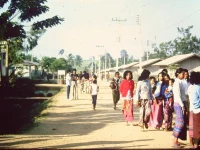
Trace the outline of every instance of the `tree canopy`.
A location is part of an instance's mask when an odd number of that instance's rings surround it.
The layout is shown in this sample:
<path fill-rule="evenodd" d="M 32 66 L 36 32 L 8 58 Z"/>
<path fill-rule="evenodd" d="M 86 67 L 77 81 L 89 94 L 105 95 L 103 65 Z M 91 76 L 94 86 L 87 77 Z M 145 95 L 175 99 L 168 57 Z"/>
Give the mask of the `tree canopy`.
<path fill-rule="evenodd" d="M 179 36 L 173 40 L 159 44 L 159 47 L 155 46 L 153 46 L 154 50 L 154 52 L 149 54 L 149 57 L 150 59 L 155 58 L 159 58 L 163 59 L 176 55 L 192 53 L 195 53 L 200 54 L 200 38 L 197 37 L 192 35 L 191 30 L 193 27 L 194 26 L 189 26 L 189 27 L 185 29 L 183 28 L 177 28 L 178 32 L 181 35 Z"/>
<path fill-rule="evenodd" d="M 3 11 L 0 16 L 0 20 L 1 24 L 0 25 L 0 41 L 4 41 L 9 39 L 18 37 L 19 38 L 26 38 L 27 34 L 24 28 L 25 27 L 24 23 L 33 21 L 34 19 L 35 18 L 49 11 L 49 7 L 44 4 L 48 1 L 46 0 L 28 0 L 30 1 L 24 0 L 1 0 L 0 3 L 0 9 L 4 8 L 5 4 L 9 4 L 7 10 Z M 33 22 L 31 26 L 31 30 L 36 31 L 34 30 L 39 30 L 51 27 L 56 25 L 62 22 L 64 19 L 57 16 L 53 16 L 53 17 L 43 20 L 35 22 Z M 18 18 L 17 20 L 14 18 Z"/>

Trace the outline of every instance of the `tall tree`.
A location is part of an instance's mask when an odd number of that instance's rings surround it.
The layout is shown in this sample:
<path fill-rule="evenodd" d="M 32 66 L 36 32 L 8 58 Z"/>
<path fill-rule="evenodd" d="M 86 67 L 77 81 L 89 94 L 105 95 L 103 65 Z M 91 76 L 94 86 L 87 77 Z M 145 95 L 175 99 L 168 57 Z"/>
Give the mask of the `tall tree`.
<path fill-rule="evenodd" d="M 67 55 L 67 60 L 69 64 L 69 65 L 73 66 L 74 64 L 74 58 L 73 53 L 72 55 L 71 53 Z"/>
<path fill-rule="evenodd" d="M 42 68 L 47 70 L 48 71 L 49 71 L 51 64 L 57 59 L 54 57 L 48 57 L 46 56 L 41 58 L 43 59 L 40 61 L 40 66 L 41 64 Z"/>
<path fill-rule="evenodd" d="M 200 52 L 200 38 L 195 37 L 197 36 L 192 36 L 191 31 L 191 30 L 193 27 L 194 26 L 189 26 L 189 27 L 185 29 L 183 28 L 178 28 L 178 31 L 181 36 L 177 37 L 173 42 L 174 42 L 174 49 L 175 49 L 173 54 L 175 55 L 180 54 L 197 53 L 199 54 Z"/>
<path fill-rule="evenodd" d="M 127 60 L 129 56 L 126 50 L 122 49 L 120 52 L 120 56 L 122 56 L 120 58 L 119 65 L 123 65 L 126 64 Z"/>
<path fill-rule="evenodd" d="M 159 58 L 163 59 L 176 55 L 182 54 L 195 53 L 200 54 L 200 38 L 196 37 L 197 36 L 192 36 L 191 31 L 191 30 L 193 27 L 194 26 L 189 26 L 189 27 L 185 29 L 183 28 L 178 28 L 178 32 L 180 35 L 175 39 L 168 42 L 164 42 L 159 45 L 159 47 L 154 46 L 154 52 L 152 53 L 150 53 L 149 58 Z"/>
<path fill-rule="evenodd" d="M 6 41 L 7 45 L 8 43 L 8 50 L 9 48 L 9 40 L 13 38 L 25 39 L 27 37 L 27 33 L 25 29 L 24 30 L 25 24 L 23 23 L 32 22 L 33 22 L 31 26 L 31 30 L 36 31 L 51 27 L 56 25 L 62 22 L 64 19 L 57 16 L 43 20 L 35 22 L 34 23 L 34 18 L 35 18 L 49 11 L 49 7 L 44 4 L 48 1 L 46 0 L 28 0 L 30 1 L 24 0 L 1 0 L 0 3 L 0 8 L 2 12 L 0 15 L 0 41 Z M 2 9 L 7 3 L 8 7 Z M 6 82 L 8 81 L 8 77 L 6 77 Z M 8 72 L 8 68 L 6 69 L 7 71 L 5 72 Z"/>
<path fill-rule="evenodd" d="M 80 55 L 76 55 L 74 59 L 74 61 L 75 65 L 80 67 L 81 66 L 83 61 L 81 56 Z"/>

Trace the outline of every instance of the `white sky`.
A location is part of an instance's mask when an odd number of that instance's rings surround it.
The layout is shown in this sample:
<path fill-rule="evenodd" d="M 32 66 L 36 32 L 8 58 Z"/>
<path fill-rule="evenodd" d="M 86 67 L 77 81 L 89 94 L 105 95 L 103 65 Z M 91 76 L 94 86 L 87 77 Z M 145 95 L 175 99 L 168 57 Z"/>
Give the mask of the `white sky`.
<path fill-rule="evenodd" d="M 81 55 L 85 60 L 92 56 L 96 56 L 99 54 L 104 54 L 105 50 L 115 57 L 119 54 L 121 49 L 127 50 L 129 54 L 134 56 L 134 58 L 138 58 L 139 54 L 139 29 L 136 22 L 138 14 L 141 14 L 142 22 L 142 31 L 143 49 L 146 50 L 147 40 L 150 40 L 150 44 L 155 43 L 166 42 L 173 39 L 178 36 L 177 27 L 186 27 L 193 25 L 192 33 L 200 37 L 200 0 L 48 0 L 47 6 L 51 7 L 49 12 L 39 18 L 40 19 L 51 17 L 55 15 L 65 18 L 65 20 L 62 24 L 49 29 L 47 31 L 42 37 L 39 42 L 39 45 L 33 50 L 33 54 L 43 56 L 58 56 L 58 52 L 62 49 L 66 50 L 64 55 L 71 53 Z M 117 22 L 112 21 L 112 18 L 116 18 L 121 19 L 127 19 L 127 22 L 121 22 L 120 31 Z M 116 43 L 116 39 L 120 32 L 121 40 L 120 44 Z M 97 48 L 96 45 L 104 45 L 104 48 Z"/>

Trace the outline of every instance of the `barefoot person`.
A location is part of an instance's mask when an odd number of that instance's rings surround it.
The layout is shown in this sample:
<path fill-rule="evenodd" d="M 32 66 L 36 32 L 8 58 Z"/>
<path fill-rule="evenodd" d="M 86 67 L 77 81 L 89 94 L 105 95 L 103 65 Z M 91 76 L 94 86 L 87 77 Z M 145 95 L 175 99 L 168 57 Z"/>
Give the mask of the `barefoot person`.
<path fill-rule="evenodd" d="M 158 130 L 162 127 L 163 119 L 163 99 L 164 99 L 162 95 L 161 94 L 161 89 L 162 89 L 164 73 L 160 72 L 158 75 L 158 82 L 156 84 L 156 89 L 153 95 L 154 98 L 153 103 L 151 106 L 151 112 L 150 117 L 149 126 L 154 128 Z"/>
<path fill-rule="evenodd" d="M 125 71 L 123 75 L 123 79 L 120 85 L 120 91 L 123 101 L 124 99 L 122 106 L 122 112 L 127 125 L 128 125 L 128 122 L 132 122 L 133 125 L 133 118 L 134 120 L 133 113 L 133 95 L 134 85 L 134 81 L 131 79 L 133 78 L 132 73 L 131 71 Z"/>
<path fill-rule="evenodd" d="M 150 71 L 145 69 L 144 69 L 140 76 L 138 80 L 136 91 L 136 93 L 135 97 L 134 97 L 137 102 L 137 106 L 139 107 L 139 125 L 143 130 L 145 126 L 145 128 L 148 129 L 148 124 L 150 116 L 150 114 L 151 110 L 150 105 L 152 102 L 153 97 L 152 94 L 151 85 L 149 79 Z"/>
<path fill-rule="evenodd" d="M 119 85 L 120 87 L 121 79 L 119 75 L 119 72 L 117 72 L 116 71 L 115 76 L 112 80 L 110 84 L 111 90 L 112 88 L 112 93 L 113 101 L 114 109 L 116 109 L 116 106 L 120 98 Z"/>
<path fill-rule="evenodd" d="M 189 128 L 188 132 L 190 140 L 190 148 L 194 148 L 194 137 L 193 130 L 194 132 L 193 127 L 193 108 L 194 110 L 193 106 L 192 102 L 193 104 L 193 90 L 195 82 L 196 84 L 197 78 L 197 73 L 195 72 L 191 72 L 190 81 L 190 85 L 189 85 L 187 93 L 188 93 L 190 106 L 189 111 Z"/>
<path fill-rule="evenodd" d="M 200 147 L 199 148 L 200 136 L 200 82 L 199 77 L 200 79 L 200 72 L 197 72 L 196 75 L 196 79 L 195 77 L 193 87 L 190 94 L 191 98 L 191 104 L 193 108 L 193 131 L 194 147 L 195 149 L 199 149 Z M 192 77 L 191 80 L 193 80 Z"/>
<path fill-rule="evenodd" d="M 92 98 L 93 111 L 94 109 L 95 111 L 97 100 L 97 94 L 99 90 L 99 88 L 97 84 L 97 80 L 94 80 L 91 86 L 91 93 L 90 91 Z"/>
<path fill-rule="evenodd" d="M 78 85 L 77 81 L 78 79 L 78 75 L 76 73 L 76 69 L 73 69 L 73 71 L 71 75 L 72 81 L 72 87 L 73 95 L 73 99 L 78 99 Z"/>
<path fill-rule="evenodd" d="M 69 70 L 67 70 L 66 79 L 66 85 L 67 91 L 66 89 L 67 95 L 67 99 L 69 99 L 70 95 L 71 79 L 71 71 Z"/>
<path fill-rule="evenodd" d="M 187 133 L 186 122 L 185 123 L 186 119 L 185 113 L 186 111 L 186 99 L 185 88 L 182 82 L 182 81 L 184 77 L 184 69 L 182 68 L 178 68 L 175 73 L 176 78 L 173 86 L 174 98 L 174 108 L 176 115 L 176 119 L 174 128 L 173 133 L 174 138 L 173 143 L 173 147 L 175 148 L 179 148 L 181 147 L 179 143 L 178 142 L 179 137 L 182 140 L 186 140 L 187 136 L 186 131 Z"/>

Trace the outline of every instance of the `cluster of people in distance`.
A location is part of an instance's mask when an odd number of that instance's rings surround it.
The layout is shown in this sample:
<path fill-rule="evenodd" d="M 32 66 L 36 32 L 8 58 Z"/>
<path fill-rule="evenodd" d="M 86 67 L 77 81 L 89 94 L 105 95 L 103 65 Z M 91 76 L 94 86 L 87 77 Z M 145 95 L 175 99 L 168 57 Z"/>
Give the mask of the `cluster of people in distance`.
<path fill-rule="evenodd" d="M 134 105 L 133 101 L 134 99 L 138 108 L 139 106 L 139 119 L 138 126 L 140 126 L 142 130 L 147 130 L 150 126 L 157 130 L 165 129 L 163 131 L 173 131 L 173 136 L 174 138 L 172 147 L 176 148 L 180 148 L 182 147 L 178 140 L 179 139 L 183 140 L 187 140 L 187 126 L 189 126 L 189 133 L 191 148 L 199 148 L 200 130 L 200 72 L 191 72 L 191 75 L 189 75 L 188 69 L 178 68 L 175 73 L 175 79 L 169 77 L 167 69 L 163 69 L 158 75 L 158 80 L 154 77 L 149 75 L 151 71 L 144 69 L 138 79 L 137 86 L 134 95 L 134 83 L 132 73 L 131 71 L 125 71 L 123 75 L 123 79 L 120 78 L 119 72 L 115 72 L 115 76 L 110 83 L 110 87 L 112 90 L 113 104 L 115 109 L 121 95 L 123 101 L 122 104 L 122 112 L 127 126 L 131 122 L 133 126 L 137 125 L 133 123 L 134 117 L 133 105 Z M 173 113 L 177 114 L 176 115 L 174 127 L 172 123 L 173 117 Z"/>
<path fill-rule="evenodd" d="M 85 92 L 92 95 L 92 101 L 94 111 L 96 107 L 97 95 L 97 94 L 99 90 L 99 86 L 97 86 L 97 77 L 93 72 L 90 74 L 85 71 L 82 73 L 81 71 L 78 75 L 76 72 L 76 69 L 73 69 L 72 72 L 72 74 L 70 70 L 67 70 L 66 79 L 66 87 L 67 99 L 70 99 L 70 91 L 72 86 L 72 99 L 78 99 L 78 82 L 80 85 L 80 93 L 84 93 Z"/>

